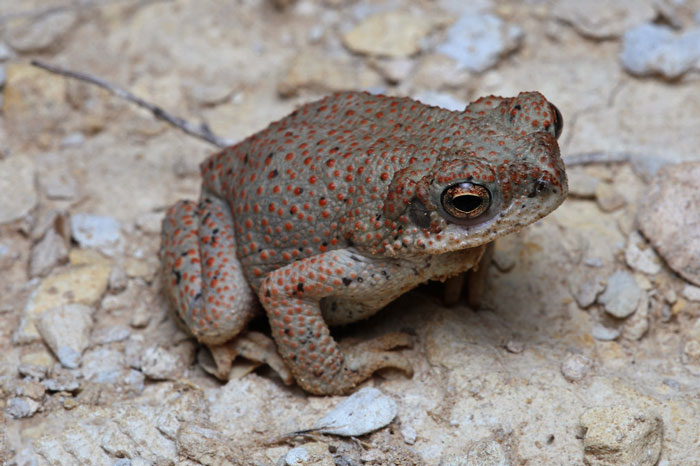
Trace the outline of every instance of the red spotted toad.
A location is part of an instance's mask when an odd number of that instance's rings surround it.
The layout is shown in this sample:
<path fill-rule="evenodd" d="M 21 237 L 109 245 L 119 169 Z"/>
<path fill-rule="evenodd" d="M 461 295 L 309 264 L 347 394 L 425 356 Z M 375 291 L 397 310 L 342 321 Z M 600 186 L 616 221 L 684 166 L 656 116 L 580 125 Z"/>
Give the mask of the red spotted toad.
<path fill-rule="evenodd" d="M 411 372 L 409 361 L 391 349 L 411 342 L 406 334 L 396 334 L 341 348 L 329 333 L 328 326 L 344 324 L 367 318 L 406 291 L 430 279 L 443 279 L 475 267 L 488 243 L 542 218 L 561 204 L 567 194 L 567 181 L 557 142 L 563 124 L 559 111 L 538 92 L 525 92 L 513 98 L 483 97 L 459 112 L 428 106 L 410 99 L 346 91 L 306 105 L 245 140 L 212 156 L 201 165 L 203 183 L 200 202 L 181 201 L 169 210 L 164 221 L 161 253 L 166 288 L 181 321 L 201 343 L 214 346 L 238 337 L 261 304 L 267 314 L 278 352 L 301 388 L 318 395 L 347 393 L 377 370 L 388 366 Z"/>

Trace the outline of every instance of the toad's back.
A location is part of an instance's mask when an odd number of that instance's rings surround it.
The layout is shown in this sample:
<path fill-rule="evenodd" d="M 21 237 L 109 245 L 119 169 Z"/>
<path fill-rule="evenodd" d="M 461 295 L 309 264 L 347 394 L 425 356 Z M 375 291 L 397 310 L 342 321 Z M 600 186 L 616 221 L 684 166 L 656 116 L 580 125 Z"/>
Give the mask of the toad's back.
<path fill-rule="evenodd" d="M 506 157 L 497 150 L 506 134 L 496 138 L 493 130 L 488 129 L 489 121 L 473 117 L 472 112 L 455 112 L 425 105 L 410 99 L 349 92 L 334 95 L 303 107 L 258 133 L 212 157 L 202 165 L 205 187 L 228 200 L 233 214 L 238 245 L 237 253 L 250 283 L 255 285 L 266 272 L 294 260 L 349 246 L 370 248 L 380 254 L 390 241 L 396 226 L 384 217 L 382 208 L 395 172 L 407 166 L 420 170 L 432 167 L 440 151 L 454 147 L 490 153 L 491 158 Z"/>

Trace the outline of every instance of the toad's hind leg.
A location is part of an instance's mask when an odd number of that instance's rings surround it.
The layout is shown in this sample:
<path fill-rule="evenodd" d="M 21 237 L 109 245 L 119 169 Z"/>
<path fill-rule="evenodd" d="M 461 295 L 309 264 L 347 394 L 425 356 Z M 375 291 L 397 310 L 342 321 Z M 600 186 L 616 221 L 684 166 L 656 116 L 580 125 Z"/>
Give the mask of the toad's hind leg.
<path fill-rule="evenodd" d="M 241 265 L 236 255 L 236 248 L 232 217 L 227 204 L 215 195 L 204 192 L 198 204 L 188 201 L 180 201 L 168 211 L 163 222 L 161 248 L 160 252 L 164 275 L 164 287 L 175 309 L 178 320 L 182 327 L 211 349 L 217 367 L 214 373 L 220 378 L 228 378 L 232 360 L 239 355 L 258 362 L 269 364 L 287 384 L 292 382 L 291 375 L 269 341 L 262 341 L 258 338 L 236 338 L 255 314 L 259 306 L 257 299 L 244 277 Z"/>
<path fill-rule="evenodd" d="M 160 253 L 164 271 L 164 286 L 174 306 L 180 321 L 200 342 L 208 344 L 220 344 L 237 335 L 255 313 L 256 301 L 254 294 L 245 280 L 240 263 L 237 258 L 233 224 L 229 207 L 223 200 L 204 192 L 198 204 L 188 201 L 180 201 L 168 211 L 163 222 L 162 241 Z"/>

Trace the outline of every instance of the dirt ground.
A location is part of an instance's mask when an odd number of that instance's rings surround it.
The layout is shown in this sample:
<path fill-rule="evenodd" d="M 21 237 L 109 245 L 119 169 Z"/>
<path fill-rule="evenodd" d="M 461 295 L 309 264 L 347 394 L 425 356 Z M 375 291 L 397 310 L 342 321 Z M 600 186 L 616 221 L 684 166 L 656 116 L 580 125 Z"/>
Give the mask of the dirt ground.
<path fill-rule="evenodd" d="M 143 0 L 0 0 L 0 423 L 0 463 L 10 465 L 79 464 L 141 465 L 200 464 L 683 465 L 700 464 L 700 89 L 700 1 L 596 1 L 324 0 L 153 1 Z M 271 370 L 238 365 L 235 378 L 224 384 L 206 373 L 197 362 L 198 345 L 176 327 L 159 292 L 158 261 L 160 222 L 165 209 L 179 199 L 199 196 L 198 164 L 216 149 L 154 119 L 152 115 L 102 90 L 31 67 L 31 58 L 98 75 L 195 123 L 204 122 L 217 134 L 236 142 L 309 101 L 335 90 L 358 89 L 410 97 L 458 110 L 479 96 L 537 90 L 558 106 L 566 121 L 560 143 L 570 182 L 570 198 L 549 217 L 496 243 L 481 309 L 443 306 L 433 286 L 411 291 L 371 319 L 338 331 L 338 336 L 367 338 L 402 329 L 414 336 L 414 348 L 402 351 L 413 363 L 414 377 L 384 370 L 365 383 L 394 399 L 399 413 L 390 425 L 358 438 L 288 434 L 310 428 L 344 397 L 315 397 L 283 384 Z M 306 460 L 289 452 L 301 446 Z"/>

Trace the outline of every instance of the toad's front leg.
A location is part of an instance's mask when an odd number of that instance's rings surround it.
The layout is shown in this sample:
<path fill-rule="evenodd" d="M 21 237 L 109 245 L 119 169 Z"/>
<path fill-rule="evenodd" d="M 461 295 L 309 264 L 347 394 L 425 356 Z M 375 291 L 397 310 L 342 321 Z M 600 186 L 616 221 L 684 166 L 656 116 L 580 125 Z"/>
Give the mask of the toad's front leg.
<path fill-rule="evenodd" d="M 419 279 L 407 280 L 408 271 L 398 263 L 375 263 L 359 257 L 348 250 L 336 250 L 295 262 L 271 272 L 261 284 L 258 294 L 269 318 L 273 335 L 281 355 L 292 371 L 298 384 L 307 391 L 317 394 L 338 394 L 347 393 L 377 370 L 388 367 L 397 368 L 412 376 L 411 364 L 402 355 L 387 350 L 400 346 L 411 346 L 410 336 L 401 333 L 391 334 L 346 348 L 342 351 L 332 337 L 322 315 L 320 303 L 323 298 L 332 298 L 342 314 L 343 303 L 347 303 L 348 313 L 364 308 L 363 318 L 375 311 L 418 283 Z M 351 321 L 356 319 L 348 318 L 339 320 Z"/>

